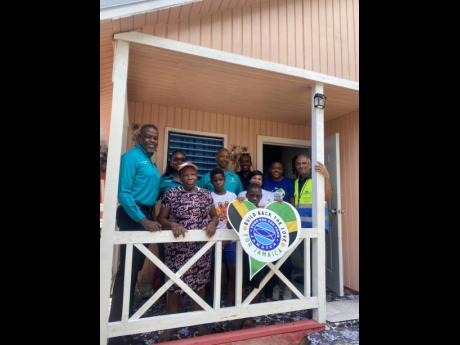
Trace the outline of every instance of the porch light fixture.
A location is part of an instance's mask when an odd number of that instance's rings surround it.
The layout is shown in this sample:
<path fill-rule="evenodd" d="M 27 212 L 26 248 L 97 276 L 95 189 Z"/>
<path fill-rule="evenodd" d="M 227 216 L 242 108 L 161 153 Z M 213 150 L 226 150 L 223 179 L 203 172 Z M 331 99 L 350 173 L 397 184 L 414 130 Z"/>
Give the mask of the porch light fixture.
<path fill-rule="evenodd" d="M 314 96 L 314 106 L 315 108 L 324 109 L 327 97 L 322 94 L 318 93 L 317 92 Z"/>

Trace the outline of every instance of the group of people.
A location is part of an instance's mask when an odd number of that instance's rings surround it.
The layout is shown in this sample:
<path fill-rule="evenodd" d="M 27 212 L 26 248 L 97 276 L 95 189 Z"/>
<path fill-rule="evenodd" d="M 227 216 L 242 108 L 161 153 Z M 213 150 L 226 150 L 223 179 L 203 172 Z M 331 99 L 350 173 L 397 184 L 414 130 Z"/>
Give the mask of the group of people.
<path fill-rule="evenodd" d="M 216 167 L 199 179 L 197 166 L 187 159 L 186 153 L 180 150 L 175 150 L 162 177 L 151 159 L 157 148 L 159 135 L 158 127 L 150 123 L 141 127 L 136 138 L 136 146 L 123 154 L 121 159 L 118 197 L 119 205 L 117 209 L 116 220 L 120 231 L 133 231 L 137 230 L 158 231 L 165 229 L 172 230 L 174 237 L 186 236 L 187 231 L 201 229 L 211 238 L 218 229 L 230 229 L 227 219 L 227 208 L 230 202 L 236 199 L 242 200 L 247 199 L 260 208 L 273 201 L 285 201 L 295 206 L 301 215 L 302 227 L 311 227 L 312 182 L 311 177 L 311 159 L 302 153 L 295 158 L 295 166 L 298 177 L 294 181 L 284 175 L 283 163 L 276 161 L 271 163 L 268 174 L 265 179 L 261 171 L 251 170 L 252 164 L 250 153 L 243 153 L 239 158 L 240 171 L 234 172 L 228 169 L 230 161 L 230 151 L 221 147 L 216 154 Z M 212 253 L 210 249 L 180 278 L 203 299 L 212 292 L 210 286 L 213 262 Z M 159 245 L 159 254 L 163 262 L 175 273 L 205 244 L 202 242 L 174 242 Z M 227 279 L 225 306 L 234 304 L 234 295 L 236 252 L 236 242 L 230 241 L 223 244 L 223 253 L 222 257 Z M 126 247 L 122 244 L 120 252 L 120 264 L 114 282 L 109 322 L 121 320 L 124 277 L 125 253 Z M 129 315 L 133 315 L 134 295 L 138 274 L 146 258 L 138 249 L 134 247 L 132 263 Z M 168 289 L 166 308 L 168 313 L 174 313 L 178 311 L 183 290 L 175 284 Z M 315 169 L 325 177 L 325 191 L 326 201 L 331 201 L 332 189 L 329 172 L 323 164 L 317 163 Z M 272 278 L 264 290 L 265 298 L 275 300 L 280 298 L 275 288 L 279 282 Z M 289 279 L 292 266 L 288 259 L 281 267 L 283 272 Z M 110 338 L 110 344 L 127 344 L 128 337 Z M 244 273 L 245 283 L 253 286 L 261 281 L 261 277 L 250 282 Z M 161 200 L 161 207 L 158 214 L 154 211 L 157 200 Z M 201 335 L 207 333 L 207 328 L 203 325 L 197 328 Z M 166 330 L 162 335 L 162 340 L 169 339 L 171 332 Z M 288 299 L 290 290 L 286 288 L 283 298 Z M 198 310 L 199 306 L 193 301 L 193 309 Z M 266 275 L 261 272 L 258 276 Z"/>

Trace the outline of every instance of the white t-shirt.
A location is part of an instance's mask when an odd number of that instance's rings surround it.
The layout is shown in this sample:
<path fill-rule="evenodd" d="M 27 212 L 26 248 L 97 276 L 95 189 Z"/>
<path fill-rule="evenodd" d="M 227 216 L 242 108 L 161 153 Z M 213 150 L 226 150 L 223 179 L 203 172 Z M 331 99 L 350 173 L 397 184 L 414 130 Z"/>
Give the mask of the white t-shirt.
<path fill-rule="evenodd" d="M 230 202 L 236 199 L 236 194 L 232 192 L 226 191 L 226 193 L 222 195 L 216 194 L 215 192 L 211 192 L 212 197 L 214 202 L 214 205 L 216 209 L 216 212 L 219 218 L 219 222 L 217 226 L 217 229 L 227 229 L 227 208 Z"/>
<path fill-rule="evenodd" d="M 262 189 L 262 197 L 259 203 L 259 207 L 264 207 L 271 202 L 275 201 L 274 200 L 274 193 L 268 191 L 264 189 Z M 245 190 L 238 195 L 238 197 L 243 197 L 247 198 L 246 195 L 247 192 Z"/>

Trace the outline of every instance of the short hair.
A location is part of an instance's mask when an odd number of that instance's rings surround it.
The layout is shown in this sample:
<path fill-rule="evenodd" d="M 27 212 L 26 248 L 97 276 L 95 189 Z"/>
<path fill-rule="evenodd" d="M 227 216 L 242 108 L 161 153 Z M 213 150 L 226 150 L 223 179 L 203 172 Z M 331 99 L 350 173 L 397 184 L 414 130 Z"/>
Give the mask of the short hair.
<path fill-rule="evenodd" d="M 239 161 L 240 161 L 242 157 L 246 156 L 249 157 L 249 158 L 252 164 L 252 159 L 250 153 L 246 152 L 243 153 L 242 152 L 238 160 Z"/>
<path fill-rule="evenodd" d="M 248 175 L 248 177 L 249 181 L 252 177 L 257 176 L 259 175 L 263 177 L 263 173 L 261 171 L 257 170 L 255 170 L 251 171 Z"/>
<path fill-rule="evenodd" d="M 224 147 L 220 147 L 217 151 L 216 154 L 216 158 L 217 156 L 221 151 L 225 150 L 229 152 L 230 154 L 230 150 Z"/>
<path fill-rule="evenodd" d="M 247 187 L 247 191 L 249 191 L 251 189 L 257 189 L 261 191 L 262 193 L 262 188 L 259 184 L 253 183 L 249 183 Z"/>
<path fill-rule="evenodd" d="M 299 175 L 296 168 L 296 162 L 298 157 L 302 156 L 308 159 L 310 162 L 311 164 L 311 159 L 308 155 L 307 153 L 302 153 L 295 155 L 292 159 L 292 174 L 293 172 L 294 176 L 299 177 Z"/>
<path fill-rule="evenodd" d="M 273 164 L 277 163 L 280 164 L 284 169 L 284 166 L 282 162 L 278 160 L 274 160 L 276 161 L 272 161 L 270 165 L 270 169 L 273 165 Z"/>
<path fill-rule="evenodd" d="M 225 179 L 225 174 L 223 170 L 219 168 L 215 168 L 211 171 L 210 176 L 211 182 L 213 178 L 216 175 L 220 174 L 224 176 Z"/>
<path fill-rule="evenodd" d="M 311 158 L 309 157 L 307 153 L 301 153 L 297 155 L 293 158 L 295 158 L 294 161 L 294 163 L 297 159 L 298 158 L 302 156 L 306 158 L 311 162 Z"/>
<path fill-rule="evenodd" d="M 151 128 L 157 131 L 158 131 L 158 129 L 155 125 L 151 124 L 145 124 L 140 128 L 139 133 L 143 133 L 146 129 Z"/>

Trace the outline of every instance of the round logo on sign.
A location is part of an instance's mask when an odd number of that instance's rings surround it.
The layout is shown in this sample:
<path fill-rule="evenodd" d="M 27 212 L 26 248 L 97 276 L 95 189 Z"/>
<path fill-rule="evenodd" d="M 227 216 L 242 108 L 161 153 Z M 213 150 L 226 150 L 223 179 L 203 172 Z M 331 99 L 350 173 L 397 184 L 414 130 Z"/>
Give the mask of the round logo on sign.
<path fill-rule="evenodd" d="M 257 260 L 265 262 L 272 262 L 280 259 L 288 249 L 289 245 L 289 235 L 287 227 L 284 221 L 275 212 L 265 209 L 260 208 L 249 212 L 241 219 L 239 235 L 241 244 L 247 254 Z"/>

